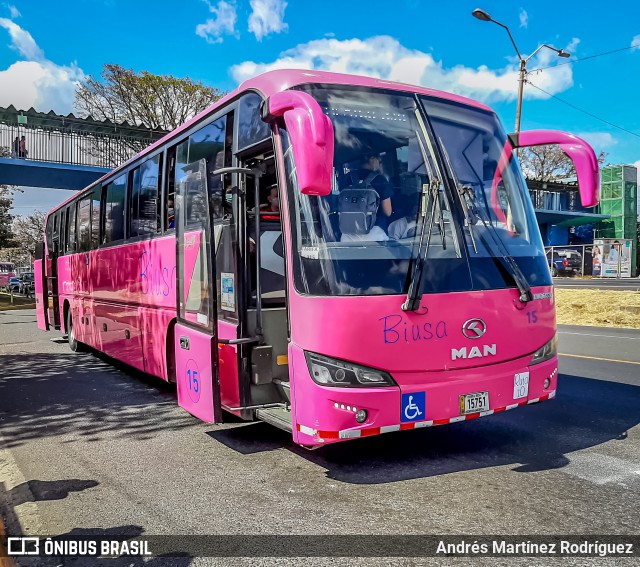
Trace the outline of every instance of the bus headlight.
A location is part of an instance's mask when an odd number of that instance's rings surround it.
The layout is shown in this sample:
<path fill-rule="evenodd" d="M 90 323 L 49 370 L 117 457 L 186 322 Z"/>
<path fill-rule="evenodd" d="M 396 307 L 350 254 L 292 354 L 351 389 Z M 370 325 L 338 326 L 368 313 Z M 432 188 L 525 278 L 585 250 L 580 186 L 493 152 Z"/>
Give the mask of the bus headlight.
<path fill-rule="evenodd" d="M 531 361 L 529 364 L 533 365 L 549 360 L 557 355 L 557 335 L 553 335 L 555 336 L 547 343 L 535 352 Z"/>
<path fill-rule="evenodd" d="M 345 387 L 365 387 L 386 386 L 395 385 L 395 383 L 390 375 L 386 372 L 335 359 L 309 352 L 304 352 L 311 377 L 318 384 L 326 386 Z"/>

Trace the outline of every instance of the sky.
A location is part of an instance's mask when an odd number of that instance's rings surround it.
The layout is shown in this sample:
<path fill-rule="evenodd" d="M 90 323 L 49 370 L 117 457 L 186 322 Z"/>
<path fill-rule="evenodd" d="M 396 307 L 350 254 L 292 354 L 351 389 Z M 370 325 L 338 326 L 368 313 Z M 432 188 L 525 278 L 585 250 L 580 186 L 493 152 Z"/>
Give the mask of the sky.
<path fill-rule="evenodd" d="M 544 43 L 572 53 L 566 60 L 544 47 L 527 62 L 528 75 L 522 113 L 522 129 L 551 128 L 576 133 L 589 141 L 597 152 L 607 151 L 607 162 L 640 164 L 640 3 L 636 0 L 561 2 L 554 0 L 451 0 L 447 2 L 427 0 L 192 0 L 67 0 L 63 3 L 39 0 L 0 0 L 0 105 L 64 114 L 74 111 L 74 92 L 77 84 L 90 76 L 99 76 L 104 64 L 115 63 L 134 70 L 194 79 L 223 90 L 232 90 L 243 80 L 264 71 L 282 67 L 331 70 L 401 81 L 457 93 L 485 102 L 497 112 L 507 132 L 514 129 L 517 89 L 517 55 L 506 31 L 495 23 L 476 20 L 470 13 L 480 7 L 509 28 L 522 55 L 526 58 Z M 15 198 L 16 215 L 33 208 L 47 210 L 63 200 L 67 192 L 30 189 Z"/>

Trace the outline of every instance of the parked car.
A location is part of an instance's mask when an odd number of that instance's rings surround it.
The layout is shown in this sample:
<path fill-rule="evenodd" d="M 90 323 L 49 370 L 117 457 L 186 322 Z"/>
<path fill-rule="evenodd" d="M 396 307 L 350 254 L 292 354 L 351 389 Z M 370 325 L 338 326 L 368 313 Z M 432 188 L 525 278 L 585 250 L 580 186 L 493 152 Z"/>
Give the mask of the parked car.
<path fill-rule="evenodd" d="M 23 273 L 21 277 L 21 281 L 19 289 L 19 293 L 26 295 L 30 295 L 33 294 L 35 285 L 34 284 L 34 275 L 31 271 L 31 273 Z"/>
<path fill-rule="evenodd" d="M 552 250 L 548 250 L 546 254 L 548 263 L 553 277 L 561 275 L 582 275 L 582 255 L 577 251 L 565 249 L 553 249 L 553 258 L 551 254 Z"/>
<path fill-rule="evenodd" d="M 21 284 L 21 282 L 20 278 L 16 276 L 13 276 L 9 278 L 8 285 L 8 290 L 15 292 L 18 292 Z"/>

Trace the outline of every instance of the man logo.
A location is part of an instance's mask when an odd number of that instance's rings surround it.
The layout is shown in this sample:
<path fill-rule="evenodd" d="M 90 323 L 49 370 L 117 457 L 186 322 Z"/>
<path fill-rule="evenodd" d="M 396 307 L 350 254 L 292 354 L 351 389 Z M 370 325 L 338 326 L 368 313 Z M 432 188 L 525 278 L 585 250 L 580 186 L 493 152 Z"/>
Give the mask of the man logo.
<path fill-rule="evenodd" d="M 486 330 L 486 323 L 481 319 L 475 318 L 477 319 L 470 319 L 465 322 L 462 327 L 462 332 L 465 337 L 471 339 L 477 339 L 481 337 L 485 334 Z"/>
<path fill-rule="evenodd" d="M 480 357 L 495 356 L 496 354 L 496 345 L 495 343 L 491 345 L 482 345 L 482 347 L 474 346 L 467 352 L 467 347 L 463 347 L 459 349 L 454 348 L 451 350 L 452 360 L 454 361 L 459 358 L 464 359 L 468 359 Z"/>

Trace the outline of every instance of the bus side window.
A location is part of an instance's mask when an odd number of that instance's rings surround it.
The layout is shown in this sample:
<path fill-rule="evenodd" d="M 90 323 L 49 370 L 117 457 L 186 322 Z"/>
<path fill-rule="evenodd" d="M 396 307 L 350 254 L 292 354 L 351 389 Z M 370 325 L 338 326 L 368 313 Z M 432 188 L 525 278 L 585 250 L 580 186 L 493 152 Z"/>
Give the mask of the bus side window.
<path fill-rule="evenodd" d="M 133 238 L 140 236 L 156 234 L 159 230 L 158 205 L 160 183 L 160 170 L 161 156 L 157 155 L 146 161 L 139 167 L 134 170 L 130 203 L 129 226 L 129 235 Z"/>
<path fill-rule="evenodd" d="M 103 228 L 103 243 L 115 242 L 124 239 L 124 228 L 125 198 L 127 175 L 123 174 L 105 187 L 104 192 L 103 217 L 104 217 Z"/>
<path fill-rule="evenodd" d="M 52 254 L 53 250 L 52 245 L 53 247 L 53 229 L 54 215 L 50 214 L 47 218 L 45 231 L 46 235 L 47 253 L 48 257 Z"/>
<path fill-rule="evenodd" d="M 241 98 L 239 104 L 238 121 L 238 144 L 237 151 L 243 150 L 258 143 L 271 138 L 271 132 L 269 124 L 261 119 L 260 106 L 262 102 L 261 96 L 256 93 L 249 93 Z"/>
<path fill-rule="evenodd" d="M 66 252 L 66 231 L 67 213 L 67 209 L 63 208 L 60 212 L 59 240 L 59 254 L 63 256 Z"/>
<path fill-rule="evenodd" d="M 101 191 L 101 187 L 97 187 L 91 194 L 91 200 L 92 204 L 91 209 L 91 249 L 96 249 L 100 242 L 100 229 Z"/>
<path fill-rule="evenodd" d="M 166 185 L 165 196 L 163 205 L 164 231 L 175 230 L 175 174 L 176 152 L 176 146 L 167 149 L 166 160 L 167 160 L 166 169 Z"/>
<path fill-rule="evenodd" d="M 78 202 L 78 251 L 84 252 L 90 250 L 90 222 L 91 218 L 90 214 L 91 204 L 91 196 L 88 196 Z"/>
<path fill-rule="evenodd" d="M 77 203 L 73 202 L 70 206 L 68 211 L 68 240 L 67 249 L 68 253 L 74 253 L 77 251 L 76 240 L 76 213 Z"/>

